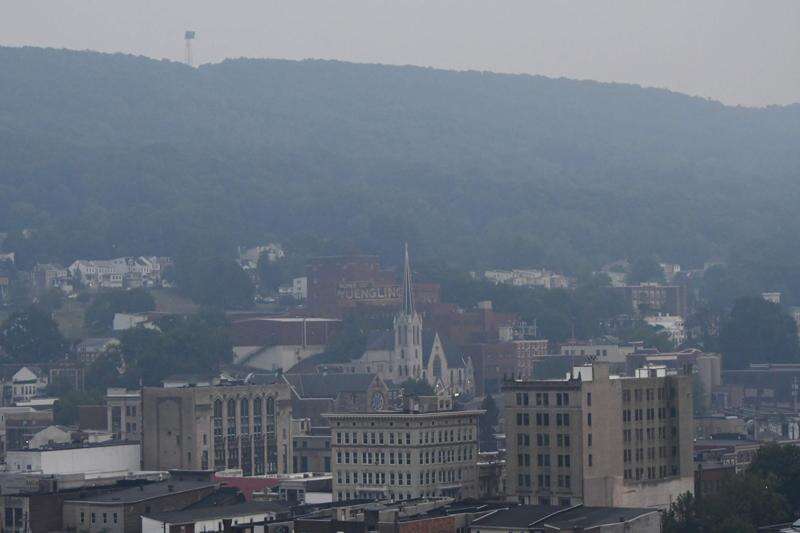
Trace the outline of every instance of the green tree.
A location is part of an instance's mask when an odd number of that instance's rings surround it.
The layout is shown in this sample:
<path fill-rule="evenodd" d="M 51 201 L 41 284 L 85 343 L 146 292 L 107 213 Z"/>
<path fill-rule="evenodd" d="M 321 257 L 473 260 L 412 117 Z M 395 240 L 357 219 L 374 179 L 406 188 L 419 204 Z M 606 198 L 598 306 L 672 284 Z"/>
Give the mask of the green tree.
<path fill-rule="evenodd" d="M 767 301 L 759 297 L 745 297 L 735 301 L 732 311 L 723 325 L 720 337 L 720 345 L 723 355 L 723 362 L 727 368 L 743 368 L 752 363 L 787 362 L 797 362 L 799 354 L 797 328 L 792 318 L 782 310 L 780 306 Z"/>
<path fill-rule="evenodd" d="M 341 329 L 330 342 L 326 350 L 329 358 L 326 362 L 340 362 L 349 361 L 362 355 L 366 349 L 367 335 L 367 330 L 363 321 L 356 313 L 349 313 L 343 320 Z"/>
<path fill-rule="evenodd" d="M 675 347 L 673 342 L 670 338 L 668 333 L 661 328 L 657 328 L 643 322 L 638 322 L 632 327 L 619 332 L 620 339 L 626 342 L 642 341 L 646 347 L 655 348 L 662 352 L 672 351 Z"/>
<path fill-rule="evenodd" d="M 628 275 L 627 280 L 632 283 L 651 282 L 664 282 L 664 273 L 658 260 L 654 256 L 648 255 L 644 255 L 636 258 L 632 261 Z"/>
<path fill-rule="evenodd" d="M 51 315 L 37 306 L 30 306 L 26 310 L 13 313 L 0 327 L 0 344 L 9 356 L 18 362 L 33 363 L 39 363 L 62 358 L 68 353 L 68 345 Z"/>
<path fill-rule="evenodd" d="M 58 399 L 54 405 L 53 414 L 54 423 L 61 425 L 74 425 L 78 423 L 79 419 L 79 407 L 83 405 L 102 405 L 104 401 L 104 395 L 96 391 L 87 392 L 71 391 L 59 395 Z"/>
<path fill-rule="evenodd" d="M 105 333 L 111 330 L 115 313 L 138 313 L 151 311 L 155 309 L 155 300 L 149 292 L 140 288 L 129 290 L 115 290 L 98 293 L 86 310 L 84 318 L 85 325 L 92 333 L 99 334 Z"/>
<path fill-rule="evenodd" d="M 179 289 L 186 295 L 199 304 L 224 309 L 244 309 L 253 306 L 254 287 L 249 277 L 233 259 L 214 255 L 205 257 L 201 251 L 195 251 L 176 259 L 176 276 Z"/>
<path fill-rule="evenodd" d="M 63 306 L 65 299 L 64 293 L 59 288 L 50 288 L 38 297 L 37 304 L 45 310 L 52 313 L 58 310 Z"/>
<path fill-rule="evenodd" d="M 406 395 L 423 396 L 431 396 L 435 394 L 434 390 L 426 381 L 419 379 L 408 379 L 401 383 L 401 387 Z"/>
<path fill-rule="evenodd" d="M 800 509 L 800 449 L 796 445 L 771 443 L 759 448 L 756 457 L 749 467 L 750 471 L 764 478 L 774 475 L 775 483 L 775 490 L 782 495 L 793 509 Z"/>
<path fill-rule="evenodd" d="M 499 410 L 492 395 L 488 394 L 484 397 L 480 408 L 485 411 L 479 418 L 478 423 L 479 449 L 486 451 L 492 451 L 496 450 L 496 440 L 494 436 L 494 429 L 499 421 Z"/>
<path fill-rule="evenodd" d="M 261 289 L 268 292 L 276 292 L 280 285 L 288 281 L 288 276 L 285 267 L 285 262 L 280 259 L 273 261 L 269 261 L 269 253 L 263 252 L 259 257 L 257 265 L 257 269 L 259 284 Z"/>
<path fill-rule="evenodd" d="M 176 374 L 194 374 L 209 375 L 218 374 L 222 366 L 231 362 L 233 355 L 233 346 L 230 334 L 230 325 L 222 312 L 204 308 L 197 314 L 187 317 L 172 317 L 158 322 L 159 330 L 138 327 L 124 331 L 120 337 L 121 348 L 120 353 L 126 371 L 120 377 L 121 381 L 128 384 L 142 383 L 147 386 L 158 386 L 166 377 Z M 114 366 L 110 365 L 101 369 L 107 374 L 112 374 Z"/>
<path fill-rule="evenodd" d="M 687 492 L 678 496 L 675 502 L 673 502 L 663 516 L 663 533 L 703 533 L 703 519 L 701 515 L 701 510 L 698 505 L 698 501 L 692 493 Z"/>

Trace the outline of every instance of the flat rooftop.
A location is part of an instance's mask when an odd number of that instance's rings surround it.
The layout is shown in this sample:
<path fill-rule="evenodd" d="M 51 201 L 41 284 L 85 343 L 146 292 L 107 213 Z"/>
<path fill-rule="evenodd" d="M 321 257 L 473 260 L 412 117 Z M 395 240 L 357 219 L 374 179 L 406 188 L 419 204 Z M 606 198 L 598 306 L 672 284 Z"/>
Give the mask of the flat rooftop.
<path fill-rule="evenodd" d="M 629 521 L 644 515 L 659 512 L 655 509 L 641 508 L 592 507 L 576 506 L 572 507 L 538 506 L 523 505 L 497 511 L 475 521 L 473 525 L 487 528 L 522 529 L 535 526 L 548 526 L 558 529 L 571 529 L 580 528 L 587 529 L 602 525 Z"/>
<path fill-rule="evenodd" d="M 82 502 L 94 504 L 129 504 L 158 498 L 173 494 L 217 487 L 218 483 L 207 481 L 186 481 L 168 480 L 168 481 L 138 485 L 138 486 L 115 490 L 85 498 L 73 498 L 67 502 Z"/>
<path fill-rule="evenodd" d="M 146 517 L 164 523 L 174 525 L 187 524 L 202 520 L 234 518 L 248 515 L 273 513 L 278 514 L 288 513 L 290 509 L 287 503 L 263 501 L 251 501 L 243 503 L 218 507 L 205 507 L 142 515 Z"/>

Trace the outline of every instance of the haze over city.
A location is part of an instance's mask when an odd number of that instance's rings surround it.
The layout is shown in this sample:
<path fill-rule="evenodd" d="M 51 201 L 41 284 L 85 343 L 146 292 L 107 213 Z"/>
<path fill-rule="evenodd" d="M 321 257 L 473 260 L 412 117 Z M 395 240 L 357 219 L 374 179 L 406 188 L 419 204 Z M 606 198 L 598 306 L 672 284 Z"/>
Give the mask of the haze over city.
<path fill-rule="evenodd" d="M 368 0 L 0 0 L 0 532 L 5 533 L 621 533 L 800 533 L 800 63 L 800 1 Z"/>
<path fill-rule="evenodd" d="M 183 30 L 197 30 L 196 57 L 199 64 L 240 57 L 301 59 L 322 58 L 359 62 L 431 66 L 447 69 L 468 69 L 633 83 L 698 95 L 734 105 L 759 106 L 800 102 L 800 3 L 793 0 L 757 1 L 753 0 L 601 1 L 531 0 L 349 0 L 344 2 L 324 0 L 239 0 L 232 2 L 177 0 L 75 0 L 5 0 L 0 25 L 0 45 L 26 45 L 129 53 L 181 61 Z"/>

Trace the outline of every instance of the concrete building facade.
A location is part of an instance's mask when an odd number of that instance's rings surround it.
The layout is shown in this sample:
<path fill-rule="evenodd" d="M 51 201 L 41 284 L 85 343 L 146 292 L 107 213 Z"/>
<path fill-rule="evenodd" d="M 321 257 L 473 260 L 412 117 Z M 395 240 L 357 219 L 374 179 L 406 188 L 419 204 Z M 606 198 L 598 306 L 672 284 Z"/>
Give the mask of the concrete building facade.
<path fill-rule="evenodd" d="M 292 466 L 292 441 L 290 437 L 292 411 L 289 385 L 281 379 L 269 384 L 242 384 L 173 388 L 144 388 L 142 395 L 142 460 L 144 470 L 194 469 L 209 470 L 241 469 L 245 476 L 275 473 L 290 473 Z"/>
<path fill-rule="evenodd" d="M 692 383 L 691 376 L 668 374 L 664 367 L 639 369 L 634 377 L 611 376 L 606 363 L 596 363 L 590 366 L 575 367 L 566 379 L 508 382 L 504 385 L 506 434 L 508 454 L 507 483 L 509 498 L 525 504 L 641 507 L 668 506 L 677 494 L 692 490 L 693 469 L 692 458 Z"/>

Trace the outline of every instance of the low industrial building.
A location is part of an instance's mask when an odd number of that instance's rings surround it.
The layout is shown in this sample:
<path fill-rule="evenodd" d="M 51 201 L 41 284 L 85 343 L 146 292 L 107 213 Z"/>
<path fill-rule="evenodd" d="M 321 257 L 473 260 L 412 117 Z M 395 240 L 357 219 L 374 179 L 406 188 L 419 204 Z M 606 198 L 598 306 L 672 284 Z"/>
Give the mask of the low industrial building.
<path fill-rule="evenodd" d="M 188 481 L 171 479 L 163 482 L 148 484 L 101 493 L 86 497 L 79 496 L 63 502 L 63 524 L 65 529 L 90 533 L 138 533 L 142 531 L 142 515 L 183 509 L 212 494 L 219 486 L 211 481 Z"/>
<path fill-rule="evenodd" d="M 576 533 L 589 531 L 599 533 L 659 533 L 661 529 L 661 516 L 659 510 L 646 508 L 586 507 L 581 505 L 570 507 L 535 506 L 524 505 L 495 511 L 473 521 L 469 529 L 470 533 L 536 533 L 551 532 Z"/>
<path fill-rule="evenodd" d="M 177 531 L 196 532 L 228 531 L 231 526 L 262 521 L 270 522 L 289 515 L 289 508 L 285 505 L 274 502 L 253 501 L 233 505 L 202 507 L 191 507 L 184 510 L 146 514 L 141 517 L 141 533 L 160 533 Z"/>
<path fill-rule="evenodd" d="M 33 472 L 51 475 L 59 475 L 82 474 L 88 477 L 117 475 L 140 470 L 140 457 L 141 449 L 139 443 L 114 442 L 91 444 L 69 444 L 33 449 L 7 451 L 6 457 L 7 470 L 14 472 Z"/>

